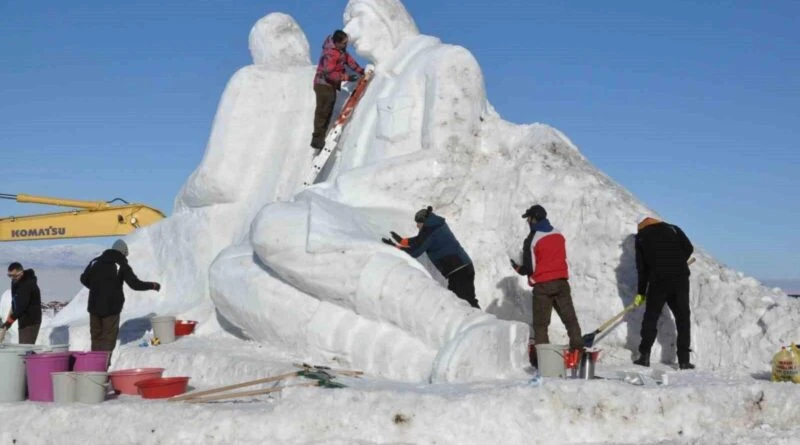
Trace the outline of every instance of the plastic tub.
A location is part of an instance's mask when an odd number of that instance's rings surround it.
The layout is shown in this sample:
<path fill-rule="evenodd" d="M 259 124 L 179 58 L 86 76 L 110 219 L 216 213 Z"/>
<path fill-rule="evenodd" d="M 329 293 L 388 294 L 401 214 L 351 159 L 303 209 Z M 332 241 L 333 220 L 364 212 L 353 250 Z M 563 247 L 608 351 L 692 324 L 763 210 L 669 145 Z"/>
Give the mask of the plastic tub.
<path fill-rule="evenodd" d="M 563 356 L 563 350 L 568 349 L 568 345 L 548 344 L 535 344 L 538 362 L 538 369 L 542 377 L 559 377 L 564 378 L 566 375 L 566 369 Z"/>
<path fill-rule="evenodd" d="M 135 395 L 139 395 L 139 390 L 135 383 L 145 380 L 149 380 L 161 378 L 165 368 L 136 368 L 134 369 L 128 369 L 113 371 L 109 373 L 112 387 L 117 392 L 122 394 Z"/>
<path fill-rule="evenodd" d="M 0 402 L 17 402 L 25 400 L 26 382 L 26 373 L 25 358 L 27 351 L 20 349 L 9 349 L 0 349 Z"/>
<path fill-rule="evenodd" d="M 158 338 L 161 344 L 167 344 L 175 341 L 175 326 L 176 318 L 173 316 L 158 316 L 151 319 L 151 325 L 153 329 L 154 337 Z"/>
<path fill-rule="evenodd" d="M 76 382 L 75 401 L 85 403 L 100 403 L 104 401 L 109 388 L 108 377 L 108 373 L 104 372 L 75 372 Z"/>
<path fill-rule="evenodd" d="M 85 372 L 90 371 L 99 372 L 103 372 L 107 371 L 109 353 L 106 351 L 93 351 L 91 352 L 72 352 L 72 355 L 75 359 L 73 371 L 78 372 Z"/>
<path fill-rule="evenodd" d="M 46 345 L 47 350 L 53 352 L 68 352 L 69 348 L 69 344 L 60 344 L 58 345 Z"/>
<path fill-rule="evenodd" d="M 192 334 L 198 322 L 189 320 L 177 320 L 175 326 L 175 336 L 184 336 Z"/>
<path fill-rule="evenodd" d="M 185 393 L 188 385 L 189 377 L 172 377 L 168 378 L 161 378 L 145 380 L 137 382 L 136 384 L 142 397 L 146 399 L 158 399 L 171 397 Z"/>
<path fill-rule="evenodd" d="M 56 372 L 66 372 L 69 368 L 69 361 L 71 354 L 63 352 L 46 352 L 38 354 L 30 354 L 25 357 L 27 384 L 29 399 L 33 401 L 42 401 L 53 402 L 53 390 L 51 373 Z"/>
<path fill-rule="evenodd" d="M 76 394 L 76 376 L 71 372 L 55 372 L 51 374 L 53 389 L 53 401 L 56 403 L 70 403 L 75 402 Z"/>

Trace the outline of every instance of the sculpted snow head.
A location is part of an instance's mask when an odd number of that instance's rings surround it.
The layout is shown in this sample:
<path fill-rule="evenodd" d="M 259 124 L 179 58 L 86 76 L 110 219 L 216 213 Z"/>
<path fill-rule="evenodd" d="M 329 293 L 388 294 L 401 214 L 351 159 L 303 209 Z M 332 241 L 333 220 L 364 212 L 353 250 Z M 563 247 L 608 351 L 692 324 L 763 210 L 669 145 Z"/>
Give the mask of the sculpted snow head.
<path fill-rule="evenodd" d="M 249 33 L 249 48 L 255 65 L 266 65 L 276 69 L 286 67 L 306 65 L 310 64 L 310 52 L 308 40 L 299 25 L 291 16 L 281 13 L 272 13 L 258 20 Z"/>
<path fill-rule="evenodd" d="M 420 34 L 413 19 L 399 0 L 350 0 L 345 10 L 344 17 L 344 31 L 349 35 L 349 39 L 358 54 L 377 65 L 388 58 L 405 38 Z"/>

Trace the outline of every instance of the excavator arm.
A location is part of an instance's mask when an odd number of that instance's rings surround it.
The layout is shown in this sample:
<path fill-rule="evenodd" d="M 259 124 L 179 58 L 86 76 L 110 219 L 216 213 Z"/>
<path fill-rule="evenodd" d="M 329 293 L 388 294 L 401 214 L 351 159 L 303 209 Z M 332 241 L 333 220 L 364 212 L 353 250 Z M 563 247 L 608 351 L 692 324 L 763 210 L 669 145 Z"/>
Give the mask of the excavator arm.
<path fill-rule="evenodd" d="M 138 228 L 150 225 L 164 219 L 165 215 L 160 211 L 147 205 L 127 202 L 118 198 L 111 201 L 82 201 L 20 194 L 19 195 L 0 194 L 0 199 L 12 199 L 22 203 L 33 203 L 73 208 L 68 211 L 13 217 L 0 218 L 0 241 L 16 241 L 118 236 L 126 235 Z M 115 204 L 116 200 L 123 204 Z"/>

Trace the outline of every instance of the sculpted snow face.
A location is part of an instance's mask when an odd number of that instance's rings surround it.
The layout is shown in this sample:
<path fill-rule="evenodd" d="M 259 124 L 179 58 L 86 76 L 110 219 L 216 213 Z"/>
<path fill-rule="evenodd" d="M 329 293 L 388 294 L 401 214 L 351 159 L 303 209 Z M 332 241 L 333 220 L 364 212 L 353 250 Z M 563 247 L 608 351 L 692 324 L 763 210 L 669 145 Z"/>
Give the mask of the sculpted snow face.
<path fill-rule="evenodd" d="M 359 54 L 377 66 L 384 62 L 400 45 L 405 38 L 419 34 L 416 25 L 402 3 L 392 0 L 359 0 L 348 2 L 344 15 L 345 26 L 343 30 L 348 34 L 350 42 Z"/>
<path fill-rule="evenodd" d="M 254 64 L 266 66 L 274 70 L 290 69 L 309 65 L 309 44 L 303 31 L 292 17 L 281 13 L 272 13 L 259 20 L 251 29 L 249 37 L 249 47 Z"/>

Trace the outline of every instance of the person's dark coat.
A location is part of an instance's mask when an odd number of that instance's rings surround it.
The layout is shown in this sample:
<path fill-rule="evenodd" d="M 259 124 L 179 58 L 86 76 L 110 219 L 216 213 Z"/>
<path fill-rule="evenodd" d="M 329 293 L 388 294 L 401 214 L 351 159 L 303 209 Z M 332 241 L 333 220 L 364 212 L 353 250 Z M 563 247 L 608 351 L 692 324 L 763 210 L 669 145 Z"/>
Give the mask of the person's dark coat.
<path fill-rule="evenodd" d="M 140 281 L 128 263 L 127 259 L 120 251 L 110 249 L 105 251 L 98 257 L 92 260 L 80 277 L 81 283 L 89 289 L 88 312 L 99 317 L 104 317 L 121 314 L 125 299 L 123 289 L 123 282 L 136 291 L 154 290 L 158 287 L 156 283 Z"/>
<path fill-rule="evenodd" d="M 431 213 L 425 220 L 417 236 L 405 240 L 400 244 L 408 254 L 415 258 L 425 253 L 437 269 L 443 276 L 447 277 L 454 272 L 473 263 L 470 258 L 455 237 L 443 218 Z"/>
<path fill-rule="evenodd" d="M 690 273 L 687 262 L 693 252 L 693 246 L 686 235 L 678 226 L 653 220 L 653 222 L 645 225 L 639 230 L 635 237 L 636 257 L 636 263 L 638 275 L 638 288 L 637 293 L 644 295 L 647 291 L 648 285 L 654 283 L 660 283 L 688 277 Z"/>
<path fill-rule="evenodd" d="M 12 282 L 11 288 L 12 302 L 12 308 L 11 315 L 14 320 L 18 320 L 20 329 L 34 325 L 41 324 L 42 315 L 40 290 L 37 282 L 37 278 L 33 269 L 28 269 L 23 272 L 22 276 L 18 281 Z"/>

